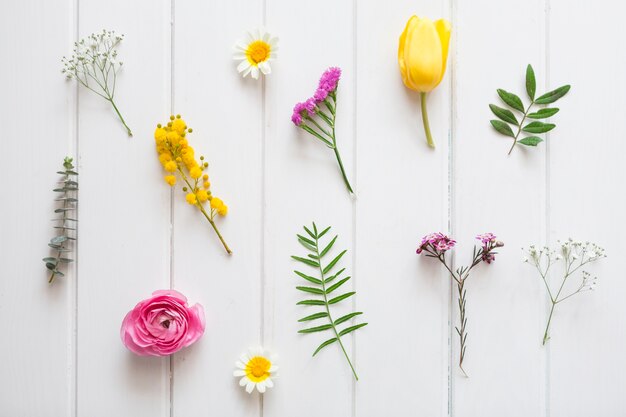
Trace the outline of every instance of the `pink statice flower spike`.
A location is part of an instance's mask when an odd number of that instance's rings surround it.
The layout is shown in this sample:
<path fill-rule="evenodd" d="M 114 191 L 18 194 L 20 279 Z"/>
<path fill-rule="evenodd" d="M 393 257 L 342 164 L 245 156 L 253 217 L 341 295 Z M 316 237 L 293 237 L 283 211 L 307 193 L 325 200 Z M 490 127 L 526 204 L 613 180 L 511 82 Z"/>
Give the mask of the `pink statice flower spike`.
<path fill-rule="evenodd" d="M 306 110 L 305 105 L 304 103 L 298 103 L 294 106 L 291 120 L 296 126 L 300 126 L 301 125 L 303 120 L 302 117 L 302 113 Z"/>
<path fill-rule="evenodd" d="M 330 93 L 336 90 L 339 80 L 341 76 L 341 69 L 337 67 L 330 67 L 323 73 L 320 79 L 318 88 L 326 91 Z"/>

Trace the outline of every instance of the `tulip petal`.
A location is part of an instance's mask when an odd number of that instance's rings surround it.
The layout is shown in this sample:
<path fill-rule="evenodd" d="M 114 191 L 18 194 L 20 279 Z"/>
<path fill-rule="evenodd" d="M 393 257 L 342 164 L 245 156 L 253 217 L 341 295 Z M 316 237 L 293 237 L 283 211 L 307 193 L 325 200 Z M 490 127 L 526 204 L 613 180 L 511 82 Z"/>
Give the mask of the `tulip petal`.
<path fill-rule="evenodd" d="M 429 92 L 437 86 L 441 80 L 442 76 L 442 48 L 440 39 L 434 24 L 430 19 L 424 18 L 417 21 L 407 32 L 405 43 L 405 59 L 407 67 L 407 76 L 409 87 L 421 92 Z"/>
<path fill-rule="evenodd" d="M 441 42 L 442 50 L 442 61 L 443 65 L 442 70 L 442 78 L 445 73 L 447 64 L 447 60 L 449 47 L 449 43 L 451 34 L 451 25 L 446 19 L 440 19 L 435 22 L 435 26 L 439 36 Z"/>
<path fill-rule="evenodd" d="M 408 20 L 404 30 L 401 35 L 399 39 L 398 57 L 398 61 L 402 78 L 404 83 L 407 87 L 412 88 L 407 82 L 407 75 L 406 60 L 405 51 L 406 35 L 413 23 L 420 20 L 418 17 L 414 15 Z"/>

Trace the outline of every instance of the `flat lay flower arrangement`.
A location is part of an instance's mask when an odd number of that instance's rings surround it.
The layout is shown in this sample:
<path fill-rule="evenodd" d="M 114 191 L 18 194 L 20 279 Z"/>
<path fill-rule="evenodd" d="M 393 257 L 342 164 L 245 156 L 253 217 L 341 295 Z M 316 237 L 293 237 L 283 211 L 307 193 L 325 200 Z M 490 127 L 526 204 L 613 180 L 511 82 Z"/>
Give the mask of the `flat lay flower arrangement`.
<path fill-rule="evenodd" d="M 358 330 L 380 332 L 377 328 L 365 328 L 362 311 L 338 312 L 338 308 L 354 302 L 356 292 L 349 289 L 352 278 L 341 264 L 348 249 L 337 250 L 339 236 L 330 234 L 331 227 L 319 228 L 315 222 L 295 235 L 305 253 L 291 256 L 295 264 L 293 301 L 303 313 L 295 319 L 299 324 L 304 346 L 311 339 L 312 356 L 335 349 L 350 370 L 356 382 L 359 378 L 352 357 L 344 342 Z M 224 201 L 213 193 L 212 176 L 208 172 L 210 164 L 204 155 L 197 156 L 191 137 L 197 134 L 180 115 L 173 115 L 154 129 L 154 144 L 161 171 L 152 173 L 173 189 L 172 195 L 188 202 L 188 212 L 200 212 L 227 254 L 234 253 L 217 227 L 230 210 Z M 138 302 L 121 321 L 120 336 L 123 344 L 129 351 L 142 356 L 169 356 L 199 341 L 207 330 L 203 305 L 189 303 L 184 295 L 172 289 L 163 289 Z M 423 129 L 427 145 L 435 148 L 428 117 L 427 98 L 443 80 L 446 71 L 452 27 L 448 21 L 412 16 L 399 37 L 397 59 L 402 83 L 409 89 L 419 94 Z M 595 288 L 596 280 L 585 268 L 606 256 L 604 250 L 595 243 L 570 240 L 558 243 L 554 249 L 532 245 L 525 251 L 526 260 L 539 274 L 551 303 L 542 342 L 548 342 L 556 307 L 566 300 Z M 498 133 L 512 139 L 509 155 L 516 146 L 535 147 L 544 140 L 541 135 L 554 129 L 555 124 L 542 121 L 558 114 L 559 108 L 549 106 L 570 92 L 568 84 L 538 96 L 534 69 L 528 64 L 525 82 L 528 105 L 516 94 L 502 89 L 496 91 L 502 103 L 488 105 L 495 118 L 489 122 Z M 465 376 L 464 361 L 468 354 L 467 279 L 478 274 L 480 264 L 492 265 L 504 243 L 491 233 L 477 234 L 470 263 L 459 266 L 450 253 L 457 248 L 457 241 L 439 231 L 424 236 L 418 244 L 416 254 L 435 259 L 445 270 L 456 293 L 458 316 L 455 327 L 459 349 L 458 367 Z M 131 131 L 114 100 L 118 74 L 122 66 L 117 49 L 124 37 L 112 31 L 102 30 L 76 42 L 71 57 L 62 59 L 64 75 L 109 103 L 130 137 Z M 336 122 L 342 69 L 332 66 L 324 70 L 311 96 L 296 103 L 291 114 L 291 123 L 332 151 L 343 185 L 351 196 L 355 193 L 339 151 L 338 138 L 348 132 L 338 132 Z M 43 259 L 50 283 L 65 275 L 64 268 L 75 260 L 71 256 L 77 235 L 78 174 L 72 158 L 66 157 L 63 162 L 55 201 L 54 234 L 48 244 L 51 253 Z M 258 79 L 272 74 L 272 62 L 278 58 L 278 38 L 261 28 L 245 33 L 244 39 L 236 43 L 232 57 L 236 64 L 234 70 L 244 78 Z M 278 375 L 277 354 L 263 345 L 247 349 L 235 362 L 232 375 L 247 393 L 264 393 L 273 386 Z M 391 283 L 398 277 L 383 277 Z M 286 284 L 290 278 L 281 277 Z"/>

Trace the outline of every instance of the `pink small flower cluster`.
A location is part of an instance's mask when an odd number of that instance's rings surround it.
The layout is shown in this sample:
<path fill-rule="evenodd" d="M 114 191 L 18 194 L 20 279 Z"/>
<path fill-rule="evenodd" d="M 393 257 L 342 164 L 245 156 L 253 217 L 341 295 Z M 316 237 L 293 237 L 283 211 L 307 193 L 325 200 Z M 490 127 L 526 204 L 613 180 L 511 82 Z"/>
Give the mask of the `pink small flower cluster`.
<path fill-rule="evenodd" d="M 476 236 L 477 240 L 481 241 L 483 248 L 482 260 L 490 264 L 495 260 L 495 254 L 491 251 L 496 247 L 504 246 L 501 242 L 496 242 L 496 236 L 492 233 L 486 233 Z"/>
<path fill-rule="evenodd" d="M 476 239 L 481 241 L 484 247 L 490 243 L 494 243 L 496 240 L 496 236 L 492 233 L 486 233 L 476 236 Z"/>
<path fill-rule="evenodd" d="M 318 104 L 326 100 L 329 94 L 335 91 L 338 85 L 339 80 L 341 76 L 341 69 L 337 67 L 331 67 L 324 72 L 321 77 L 316 91 L 312 97 L 303 102 L 299 102 L 294 106 L 291 120 L 296 126 L 300 126 L 303 120 L 303 115 L 313 116 L 315 113 L 315 109 Z"/>
<path fill-rule="evenodd" d="M 420 245 L 416 251 L 417 254 L 421 254 L 423 250 L 427 249 L 429 245 L 437 252 L 442 253 L 454 247 L 456 243 L 456 241 L 445 235 L 442 233 L 438 232 L 429 234 L 423 237 Z"/>

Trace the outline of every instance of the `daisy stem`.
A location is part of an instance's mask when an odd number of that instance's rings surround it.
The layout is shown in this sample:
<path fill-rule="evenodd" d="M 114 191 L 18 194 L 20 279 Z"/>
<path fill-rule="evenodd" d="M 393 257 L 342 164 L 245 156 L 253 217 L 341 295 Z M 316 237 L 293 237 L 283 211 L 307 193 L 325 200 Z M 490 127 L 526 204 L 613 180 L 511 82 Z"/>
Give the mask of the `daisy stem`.
<path fill-rule="evenodd" d="M 435 148 L 435 144 L 432 137 L 429 124 L 428 115 L 427 109 L 426 98 L 427 93 L 423 92 L 420 94 L 423 125 L 425 131 L 427 142 L 429 147 Z"/>

